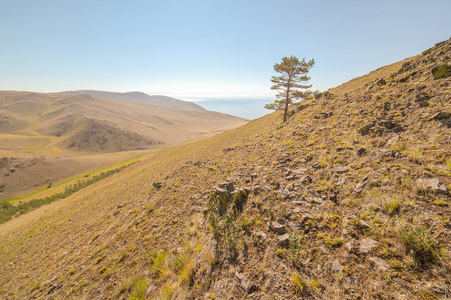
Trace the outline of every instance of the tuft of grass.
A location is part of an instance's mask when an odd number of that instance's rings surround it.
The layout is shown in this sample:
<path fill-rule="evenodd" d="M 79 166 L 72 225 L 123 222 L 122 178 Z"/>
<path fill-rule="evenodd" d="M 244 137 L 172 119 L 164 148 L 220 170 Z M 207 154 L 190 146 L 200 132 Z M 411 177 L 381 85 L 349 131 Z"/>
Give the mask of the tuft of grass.
<path fill-rule="evenodd" d="M 173 284 L 169 284 L 165 285 L 162 290 L 160 299 L 171 300 L 175 295 L 176 285 L 175 283 Z"/>
<path fill-rule="evenodd" d="M 155 210 L 153 206 L 151 205 L 153 204 L 148 204 L 146 207 L 149 213 L 149 214 L 153 212 Z"/>
<path fill-rule="evenodd" d="M 314 278 L 313 281 L 312 280 L 309 284 L 310 287 L 314 289 L 318 289 L 321 288 L 321 283 L 316 279 L 318 278 Z"/>
<path fill-rule="evenodd" d="M 211 249 L 205 248 L 205 250 L 203 251 L 206 261 L 208 262 L 210 266 L 213 266 L 217 264 L 218 262 L 214 254 Z"/>
<path fill-rule="evenodd" d="M 439 206 L 443 207 L 447 207 L 448 205 L 446 201 L 442 200 L 436 200 L 434 203 Z"/>
<path fill-rule="evenodd" d="M 287 249 L 283 248 L 279 248 L 276 250 L 276 254 L 279 258 L 283 258 L 285 257 L 287 253 Z"/>
<path fill-rule="evenodd" d="M 436 261 L 437 257 L 437 251 L 436 253 L 437 243 L 433 239 L 429 231 L 424 227 L 411 227 L 402 230 L 398 233 L 403 245 L 406 249 L 407 253 L 412 253 L 414 258 L 418 263 L 423 264 L 432 263 Z"/>
<path fill-rule="evenodd" d="M 299 273 L 293 273 L 290 279 L 292 288 L 296 294 L 300 295 L 303 293 L 306 286 L 306 282 Z"/>
<path fill-rule="evenodd" d="M 389 215 L 391 216 L 399 211 L 400 207 L 399 200 L 397 197 L 394 197 L 387 200 L 385 199 L 381 199 L 381 203 L 382 207 L 386 210 Z"/>
<path fill-rule="evenodd" d="M 181 270 L 179 276 L 179 281 L 183 284 L 191 284 L 193 280 L 195 266 L 193 261 L 189 261 Z"/>
<path fill-rule="evenodd" d="M 332 238 L 328 236 L 326 236 L 322 234 L 318 233 L 317 236 L 317 238 L 321 239 L 322 238 L 326 244 L 327 244 L 329 248 L 335 248 L 339 247 L 343 244 L 343 240 L 340 238 Z"/>
<path fill-rule="evenodd" d="M 158 252 L 155 257 L 152 257 L 153 264 L 151 268 L 153 269 L 155 273 L 158 278 L 162 278 L 166 276 L 168 274 L 167 257 L 167 253 L 165 250 Z"/>
<path fill-rule="evenodd" d="M 389 263 L 390 267 L 396 270 L 400 271 L 404 268 L 403 263 L 396 259 L 391 259 Z"/>
<path fill-rule="evenodd" d="M 131 294 L 129 298 L 129 300 L 142 300 L 146 299 L 146 295 L 147 283 L 143 278 L 139 277 L 132 277 L 131 281 L 129 281 L 128 286 L 129 284 L 128 289 L 131 290 Z"/>

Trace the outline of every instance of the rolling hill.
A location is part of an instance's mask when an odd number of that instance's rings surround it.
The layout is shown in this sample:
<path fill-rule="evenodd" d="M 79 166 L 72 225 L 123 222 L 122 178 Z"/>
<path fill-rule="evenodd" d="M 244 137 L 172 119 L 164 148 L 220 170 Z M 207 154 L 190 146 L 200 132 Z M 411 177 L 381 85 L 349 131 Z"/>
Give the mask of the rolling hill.
<path fill-rule="evenodd" d="M 281 124 L 282 112 L 276 112 L 219 135 L 164 150 L 66 198 L 0 225 L 0 297 L 7 299 L 37 298 L 142 299 L 447 299 L 451 297 L 451 62 L 451 38 L 401 62 L 384 67 L 293 106 L 288 121 Z"/>
<path fill-rule="evenodd" d="M 109 99 L 127 102 L 144 103 L 161 105 L 166 106 L 184 108 L 199 109 L 203 109 L 202 107 L 194 103 L 177 99 L 171 97 L 159 95 L 148 95 L 144 93 L 135 91 L 135 92 L 120 93 L 114 92 L 99 91 L 91 90 L 81 90 L 77 91 L 72 91 L 60 92 L 60 94 L 69 95 L 90 95 L 99 97 Z"/>
<path fill-rule="evenodd" d="M 246 120 L 236 117 L 206 110 L 194 104 L 178 105 L 184 101 L 174 99 L 167 105 L 118 101 L 85 94 L 64 95 L 60 94 L 44 94 L 24 92 L 0 91 L 0 156 L 8 158 L 22 157 L 15 163 L 19 165 L 16 172 L 11 173 L 9 169 L 0 169 L 4 176 L 0 180 L 0 185 L 4 187 L 0 192 L 0 198 L 9 197 L 15 192 L 24 192 L 36 187 L 42 187 L 43 181 L 52 182 L 70 177 L 85 169 L 92 163 L 92 157 L 82 158 L 96 154 L 99 163 L 92 164 L 92 168 L 112 163 L 112 153 L 126 153 L 116 157 L 116 162 L 131 155 L 131 151 L 138 151 L 134 155 L 142 155 L 138 152 L 158 149 L 211 135 L 244 124 Z M 30 163 L 42 165 L 43 176 L 36 176 L 36 180 L 26 180 L 26 167 Z M 66 170 L 65 178 L 57 178 L 56 174 L 60 175 L 64 172 L 54 170 L 61 167 Z M 37 157 L 44 156 L 43 160 L 32 160 Z M 102 91 L 103 95 L 115 94 Z M 110 155 L 108 159 L 104 159 L 106 155 Z M 47 167 L 55 164 L 55 168 Z M 73 159 L 58 159 L 62 157 Z M 50 163 L 45 166 L 44 161 Z M 67 163 L 66 168 L 61 165 Z"/>

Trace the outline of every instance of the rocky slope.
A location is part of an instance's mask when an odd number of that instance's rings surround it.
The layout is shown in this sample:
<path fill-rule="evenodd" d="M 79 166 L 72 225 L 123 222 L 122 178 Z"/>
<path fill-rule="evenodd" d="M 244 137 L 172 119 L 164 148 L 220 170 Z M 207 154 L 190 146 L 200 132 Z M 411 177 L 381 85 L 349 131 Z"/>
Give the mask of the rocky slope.
<path fill-rule="evenodd" d="M 382 68 L 294 106 L 289 121 L 281 125 L 281 114 L 277 112 L 212 138 L 170 149 L 63 200 L 4 224 L 0 228 L 0 296 L 6 299 L 37 298 L 146 299 L 446 299 L 451 297 L 451 129 L 451 81 L 450 72 L 451 40 L 447 40 L 410 59 Z"/>

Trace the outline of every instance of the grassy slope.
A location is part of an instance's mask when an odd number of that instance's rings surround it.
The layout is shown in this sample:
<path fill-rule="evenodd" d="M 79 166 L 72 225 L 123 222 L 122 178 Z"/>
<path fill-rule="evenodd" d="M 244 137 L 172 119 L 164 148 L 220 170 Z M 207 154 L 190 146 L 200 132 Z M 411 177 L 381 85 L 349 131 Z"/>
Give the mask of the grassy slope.
<path fill-rule="evenodd" d="M 70 197 L 20 217 L 0 226 L 0 295 L 7 299 L 35 297 L 117 299 L 133 297 L 204 299 L 210 297 L 243 299 L 247 295 L 235 278 L 244 276 L 248 284 L 257 286 L 253 297 L 261 299 L 291 299 L 302 296 L 314 299 L 367 299 L 378 298 L 401 299 L 437 299 L 450 297 L 451 204 L 449 195 L 422 190 L 417 184 L 419 179 L 435 178 L 451 189 L 451 172 L 449 112 L 451 101 L 450 79 L 432 80 L 431 69 L 438 64 L 449 63 L 451 40 L 434 51 L 410 59 L 413 68 L 392 74 L 403 66 L 390 67 L 373 77 L 365 77 L 331 91 L 334 95 L 303 103 L 285 125 L 280 124 L 281 114 L 277 112 L 249 123 L 244 126 L 204 140 L 168 149 Z M 223 198 L 223 205 L 228 206 L 228 217 L 217 215 L 218 203 L 210 200 L 217 186 L 224 181 L 235 183 L 236 188 L 247 187 L 250 191 L 241 210 L 231 211 L 232 198 Z M 282 245 L 270 225 L 277 219 L 284 223 L 291 237 L 287 245 Z M 420 91 L 428 96 L 428 106 L 420 105 Z M 366 250 L 362 247 L 369 241 L 375 244 Z M 386 84 L 375 84 L 381 78 L 385 78 Z M 365 149 L 366 155 L 357 155 L 359 149 Z M 361 193 L 354 191 L 363 181 Z M 219 223 L 210 222 L 217 216 Z"/>

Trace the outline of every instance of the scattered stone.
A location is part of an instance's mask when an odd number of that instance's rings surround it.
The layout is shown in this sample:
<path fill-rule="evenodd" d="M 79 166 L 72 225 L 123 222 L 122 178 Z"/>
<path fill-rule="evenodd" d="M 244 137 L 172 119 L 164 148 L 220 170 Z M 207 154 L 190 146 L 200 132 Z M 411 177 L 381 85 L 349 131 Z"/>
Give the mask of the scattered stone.
<path fill-rule="evenodd" d="M 375 83 L 380 86 L 387 84 L 386 83 L 386 81 L 382 78 L 380 79 Z"/>
<path fill-rule="evenodd" d="M 377 171 L 377 172 L 380 176 L 381 175 L 389 173 L 389 169 L 385 167 L 382 168 Z"/>
<path fill-rule="evenodd" d="M 336 168 L 335 168 L 331 171 L 334 173 L 339 174 L 343 174 L 348 172 L 348 170 L 344 167 L 338 167 Z"/>
<path fill-rule="evenodd" d="M 289 243 L 290 235 L 287 233 L 284 234 L 277 237 L 278 241 L 278 244 L 282 246 L 287 246 Z"/>
<path fill-rule="evenodd" d="M 398 158 L 402 157 L 402 155 L 399 151 L 387 150 L 381 150 L 380 153 L 381 158 L 389 157 L 390 158 Z"/>
<path fill-rule="evenodd" d="M 264 232 L 260 230 L 256 230 L 254 233 L 255 236 L 257 236 L 260 242 L 263 243 L 266 241 L 267 237 L 267 236 Z"/>
<path fill-rule="evenodd" d="M 385 186 L 390 185 L 392 184 L 391 180 L 387 179 L 389 178 L 385 178 L 381 180 L 381 185 Z"/>
<path fill-rule="evenodd" d="M 275 189 L 279 189 L 280 187 L 280 182 L 276 181 L 273 181 L 269 184 Z"/>
<path fill-rule="evenodd" d="M 253 189 L 253 193 L 257 195 L 264 191 L 264 189 L 260 186 L 255 186 Z"/>
<path fill-rule="evenodd" d="M 429 118 L 432 120 L 440 120 L 447 119 L 451 117 L 451 112 L 448 112 L 440 111 L 434 114 Z"/>
<path fill-rule="evenodd" d="M 341 187 L 345 185 L 346 181 L 346 178 L 345 177 L 341 177 L 341 179 L 340 177 L 337 183 L 337 186 Z"/>
<path fill-rule="evenodd" d="M 332 272 L 335 273 L 342 274 L 342 271 L 343 267 L 340 263 L 339 260 L 336 260 L 332 262 L 331 265 Z"/>
<path fill-rule="evenodd" d="M 374 249 L 378 244 L 378 242 L 370 238 L 365 238 L 360 241 L 359 249 L 358 253 L 362 255 L 366 255 Z"/>
<path fill-rule="evenodd" d="M 300 179 L 301 184 L 302 183 L 303 184 L 307 184 L 312 183 L 312 178 L 308 175 L 305 176 Z"/>
<path fill-rule="evenodd" d="M 360 128 L 358 131 L 360 134 L 365 135 L 369 134 L 371 129 L 375 126 L 375 122 L 374 122 L 367 124 Z"/>
<path fill-rule="evenodd" d="M 164 182 L 154 182 L 153 185 L 154 188 L 158 189 L 158 190 L 162 188 L 164 184 L 162 183 Z"/>
<path fill-rule="evenodd" d="M 287 164 L 287 163 L 292 161 L 291 156 L 290 158 L 289 156 L 279 161 L 280 164 L 283 165 Z"/>
<path fill-rule="evenodd" d="M 345 246 L 348 250 L 351 254 L 351 252 L 355 252 L 356 248 L 356 241 L 349 241 L 351 242 L 347 242 L 345 245 Z"/>
<path fill-rule="evenodd" d="M 286 219 L 282 218 L 278 218 L 277 217 L 276 222 L 283 225 L 287 225 L 287 223 L 288 223 Z"/>
<path fill-rule="evenodd" d="M 308 168 L 311 169 L 315 170 L 321 168 L 321 165 L 317 162 L 313 164 Z"/>
<path fill-rule="evenodd" d="M 227 189 L 225 189 L 220 187 L 216 187 L 215 192 L 216 190 L 216 193 L 220 195 L 227 194 L 228 194 L 228 193 Z"/>
<path fill-rule="evenodd" d="M 293 211 L 294 214 L 298 214 L 302 212 L 302 210 L 300 208 L 296 207 Z"/>
<path fill-rule="evenodd" d="M 358 224 L 359 229 L 366 230 L 370 228 L 370 225 L 364 220 L 359 220 L 359 226 Z"/>
<path fill-rule="evenodd" d="M 415 99 L 415 101 L 419 103 L 420 107 L 425 107 L 429 106 L 429 104 L 428 102 L 431 97 L 425 93 L 423 92 L 419 92 L 421 93 L 416 94 Z"/>
<path fill-rule="evenodd" d="M 360 156 L 364 156 L 366 153 L 366 149 L 364 148 L 360 148 L 357 152 L 358 155 Z"/>
<path fill-rule="evenodd" d="M 418 187 L 421 191 L 432 192 L 441 194 L 448 195 L 448 190 L 446 186 L 441 182 L 437 179 L 418 179 L 417 178 L 416 183 Z"/>
<path fill-rule="evenodd" d="M 233 191 L 234 189 L 234 184 L 231 182 L 224 182 L 219 184 L 218 183 L 218 187 L 224 189 L 228 191 Z"/>
<path fill-rule="evenodd" d="M 372 262 L 376 265 L 379 270 L 384 271 L 388 270 L 389 269 L 389 265 L 382 259 L 377 257 L 369 257 L 368 260 Z"/>
<path fill-rule="evenodd" d="M 297 179 L 297 176 L 296 175 L 292 175 L 285 178 L 289 181 Z"/>
<path fill-rule="evenodd" d="M 156 289 L 157 288 L 152 282 L 147 289 L 146 292 L 146 297 L 149 298 L 150 298 L 152 294 Z"/>
<path fill-rule="evenodd" d="M 305 168 L 298 168 L 300 169 L 292 170 L 293 173 L 297 175 L 301 175 L 307 172 L 308 170 Z"/>
<path fill-rule="evenodd" d="M 274 231 L 276 234 L 281 235 L 287 233 L 286 226 L 277 222 L 272 222 L 270 225 L 270 229 Z"/>
<path fill-rule="evenodd" d="M 370 280 L 369 281 L 370 284 L 374 290 L 379 290 L 381 288 L 381 284 L 377 281 L 372 279 Z"/>
<path fill-rule="evenodd" d="M 235 272 L 235 279 L 240 285 L 247 294 L 249 294 L 256 290 L 257 288 L 257 286 L 249 282 L 248 278 L 243 274 L 238 272 Z"/>
<path fill-rule="evenodd" d="M 313 220 L 313 216 L 307 213 L 305 214 L 301 217 L 301 219 L 299 223 L 301 224 L 301 226 L 303 225 L 310 220 Z"/>
<path fill-rule="evenodd" d="M 369 175 L 368 175 L 358 184 L 357 185 L 353 192 L 353 193 L 357 194 L 362 192 L 364 188 L 368 181 Z"/>
<path fill-rule="evenodd" d="M 295 223 L 291 221 L 289 223 L 288 221 L 288 226 L 290 229 L 290 230 L 294 232 L 298 229 Z"/>

